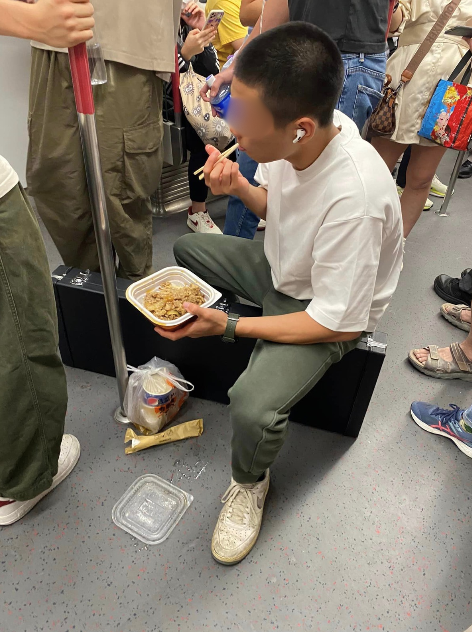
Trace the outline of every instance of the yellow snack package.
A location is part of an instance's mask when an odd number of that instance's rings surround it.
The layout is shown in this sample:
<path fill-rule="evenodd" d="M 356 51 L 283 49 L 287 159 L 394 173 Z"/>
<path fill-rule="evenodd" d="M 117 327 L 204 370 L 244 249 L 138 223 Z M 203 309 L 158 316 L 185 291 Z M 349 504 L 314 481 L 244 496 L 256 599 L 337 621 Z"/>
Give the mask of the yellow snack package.
<path fill-rule="evenodd" d="M 125 447 L 125 454 L 130 454 L 157 445 L 161 445 L 188 438 L 200 436 L 203 432 L 203 418 L 180 424 L 160 433 L 152 435 L 137 435 L 130 427 L 126 431 L 124 443 L 131 441 L 131 446 Z"/>

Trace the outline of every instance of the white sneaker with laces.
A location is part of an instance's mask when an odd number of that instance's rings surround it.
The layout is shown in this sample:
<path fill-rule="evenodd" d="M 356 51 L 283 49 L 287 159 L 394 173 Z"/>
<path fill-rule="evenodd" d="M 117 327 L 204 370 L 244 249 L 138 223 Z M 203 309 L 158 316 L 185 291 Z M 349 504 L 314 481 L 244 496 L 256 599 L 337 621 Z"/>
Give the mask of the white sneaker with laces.
<path fill-rule="evenodd" d="M 430 210 L 433 207 L 434 203 L 428 198 L 427 197 L 423 210 L 426 211 Z M 400 198 L 401 198 L 402 195 L 404 191 L 404 189 L 398 185 L 397 186 L 397 192 Z"/>
<path fill-rule="evenodd" d="M 57 474 L 54 476 L 52 486 L 34 498 L 26 501 L 17 501 L 0 497 L 0 526 L 6 526 L 12 524 L 20 519 L 26 514 L 46 495 L 50 492 L 69 475 L 79 460 L 80 452 L 80 445 L 78 439 L 72 435 L 65 434 L 62 440 Z"/>
<path fill-rule="evenodd" d="M 212 554 L 216 561 L 225 565 L 237 564 L 249 554 L 257 540 L 261 527 L 264 504 L 269 487 L 270 476 L 268 469 L 263 480 L 254 484 L 240 484 L 232 479 L 230 486 L 222 498 L 222 501 L 225 505 L 220 514 L 212 539 Z"/>
<path fill-rule="evenodd" d="M 187 224 L 189 228 L 193 231 L 197 233 L 203 233 L 222 234 L 222 231 L 215 225 L 208 212 L 208 211 L 188 214 Z"/>
<path fill-rule="evenodd" d="M 430 194 L 436 197 L 444 198 L 448 190 L 448 186 L 442 183 L 439 179 L 437 175 L 435 174 L 431 184 L 430 190 Z"/>

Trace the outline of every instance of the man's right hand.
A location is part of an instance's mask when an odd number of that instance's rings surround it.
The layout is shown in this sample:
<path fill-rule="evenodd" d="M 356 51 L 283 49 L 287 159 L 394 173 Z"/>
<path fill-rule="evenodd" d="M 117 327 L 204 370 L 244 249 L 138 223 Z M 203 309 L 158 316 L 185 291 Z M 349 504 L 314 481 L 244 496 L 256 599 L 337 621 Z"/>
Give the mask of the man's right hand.
<path fill-rule="evenodd" d="M 28 12 L 24 17 L 30 21 L 25 25 L 29 33 L 28 37 L 35 40 L 57 48 L 68 48 L 91 39 L 93 35 L 92 29 L 95 22 L 93 16 L 94 10 L 92 4 L 87 0 L 38 0 L 35 4 L 28 7 Z"/>
<path fill-rule="evenodd" d="M 249 189 L 250 185 L 247 179 L 240 173 L 238 164 L 226 158 L 215 166 L 215 165 L 221 154 L 214 146 L 207 145 L 205 149 L 209 155 L 203 171 L 205 178 L 205 182 L 214 195 L 232 195 L 243 198 Z"/>

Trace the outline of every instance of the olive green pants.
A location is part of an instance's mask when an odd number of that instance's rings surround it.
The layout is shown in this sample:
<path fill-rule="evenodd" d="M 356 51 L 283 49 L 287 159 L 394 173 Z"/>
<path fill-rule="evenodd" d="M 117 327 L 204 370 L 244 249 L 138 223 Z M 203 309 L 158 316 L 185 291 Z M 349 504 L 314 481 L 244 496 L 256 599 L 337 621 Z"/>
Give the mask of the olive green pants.
<path fill-rule="evenodd" d="M 50 487 L 57 470 L 67 404 L 67 393 L 64 369 L 57 350 L 58 342 L 56 311 L 50 274 L 44 246 L 36 219 L 22 188 L 18 185 L 0 199 L 0 432 L 0 496 L 17 500 L 29 500 Z"/>
<path fill-rule="evenodd" d="M 232 447 L 232 463 L 233 477 L 238 483 L 246 484 L 255 482 L 275 460 L 287 436 L 290 408 L 308 393 L 330 367 L 356 346 L 357 340 L 349 342 L 337 342 L 306 345 L 290 345 L 258 340 L 246 370 L 229 392 L 231 417 L 233 430 Z M 191 270 L 210 284 L 226 289 L 262 307 L 265 317 L 304 311 L 309 302 L 294 299 L 275 290 L 273 285 L 270 267 L 264 253 L 263 243 L 229 236 L 197 234 L 183 236 L 175 243 L 174 252 L 177 263 Z"/>
<path fill-rule="evenodd" d="M 152 215 L 149 197 L 157 188 L 160 180 L 162 161 L 162 81 L 152 72 L 113 62 L 106 62 L 108 83 L 94 88 L 97 130 L 112 240 L 119 259 L 119 275 L 136 281 L 152 272 Z M 37 208 L 66 265 L 98 272 L 99 264 L 89 200 L 68 58 L 67 54 L 47 51 L 33 48 L 30 88 L 29 121 L 29 145 L 27 169 L 28 193 L 34 197 Z"/>

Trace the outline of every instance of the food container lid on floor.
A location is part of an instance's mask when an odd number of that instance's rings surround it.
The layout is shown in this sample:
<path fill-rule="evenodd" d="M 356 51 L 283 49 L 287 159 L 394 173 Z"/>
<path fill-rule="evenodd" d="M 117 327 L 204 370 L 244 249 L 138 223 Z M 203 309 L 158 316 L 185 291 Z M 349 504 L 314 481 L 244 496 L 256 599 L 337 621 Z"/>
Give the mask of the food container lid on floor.
<path fill-rule="evenodd" d="M 159 544 L 167 539 L 193 501 L 194 497 L 156 475 L 147 474 L 138 478 L 115 505 L 112 511 L 112 518 L 115 524 L 145 543 L 150 545 Z"/>
<path fill-rule="evenodd" d="M 163 269 L 145 278 L 130 285 L 126 291 L 126 299 L 147 317 L 153 323 L 167 329 L 175 329 L 181 326 L 193 317 L 191 314 L 187 313 L 173 320 L 165 320 L 157 317 L 144 307 L 144 303 L 146 295 L 149 291 L 158 290 L 163 283 L 167 282 L 180 287 L 193 284 L 198 285 L 205 299 L 204 303 L 200 306 L 207 308 L 218 301 L 222 295 L 192 272 L 184 268 L 177 266 L 172 266 Z"/>

